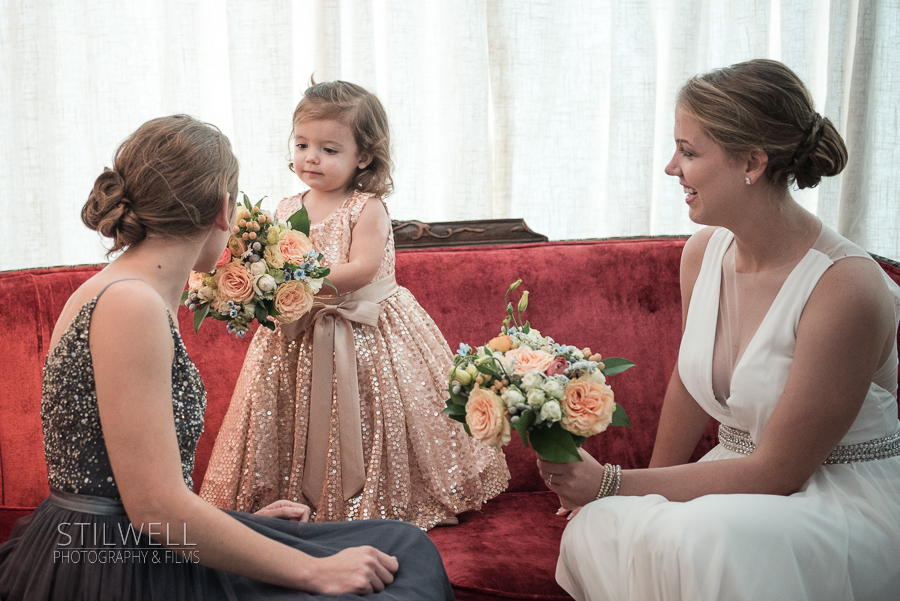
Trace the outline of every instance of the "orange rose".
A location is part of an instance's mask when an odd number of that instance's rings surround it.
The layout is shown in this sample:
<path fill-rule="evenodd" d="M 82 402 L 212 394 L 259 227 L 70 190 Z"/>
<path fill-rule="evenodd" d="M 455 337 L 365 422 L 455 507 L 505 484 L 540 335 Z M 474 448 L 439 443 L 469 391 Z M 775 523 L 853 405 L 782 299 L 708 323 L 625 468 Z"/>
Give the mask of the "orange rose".
<path fill-rule="evenodd" d="M 487 343 L 490 348 L 499 352 L 504 353 L 508 352 L 511 348 L 511 341 L 510 336 L 506 335 L 502 335 L 494 338 Z"/>
<path fill-rule="evenodd" d="M 610 425 L 615 407 L 613 391 L 609 386 L 592 381 L 579 379 L 569 383 L 565 389 L 562 405 L 565 414 L 561 420 L 563 427 L 571 433 L 582 436 L 588 436 L 603 432 Z"/>
<path fill-rule="evenodd" d="M 466 422 L 473 437 L 480 441 L 484 445 L 498 448 L 510 442 L 510 424 L 506 417 L 506 408 L 501 398 L 489 390 L 482 388 L 475 388 L 470 392 L 466 408 Z"/>
<path fill-rule="evenodd" d="M 295 280 L 283 283 L 277 290 L 274 300 L 276 310 L 280 313 L 274 318 L 282 323 L 291 323 L 296 321 L 305 314 L 312 308 L 314 297 L 311 291 L 307 285 L 301 281 Z"/>
<path fill-rule="evenodd" d="M 254 294 L 253 283 L 254 278 L 243 266 L 239 261 L 225 265 L 217 270 L 215 276 L 220 297 L 237 302 L 243 302 L 252 299 Z"/>
<path fill-rule="evenodd" d="M 240 257 L 247 249 L 244 241 L 240 238 L 236 236 L 232 235 L 229 239 L 227 245 L 227 250 L 234 256 Z"/>
<path fill-rule="evenodd" d="M 203 277 L 201 273 L 193 271 L 191 271 L 188 282 L 188 288 L 191 290 L 199 290 L 202 285 L 202 279 Z"/>
<path fill-rule="evenodd" d="M 535 371 L 544 373 L 553 361 L 554 357 L 544 351 L 534 350 L 526 346 L 522 346 L 508 351 L 505 355 L 503 361 L 507 369 L 512 369 L 514 374 L 522 375 L 531 371 Z"/>
<path fill-rule="evenodd" d="M 278 249 L 285 262 L 297 265 L 304 262 L 303 255 L 311 251 L 313 247 L 311 242 L 308 237 L 301 232 L 293 230 L 288 230 L 283 232 L 281 238 L 278 243 Z"/>

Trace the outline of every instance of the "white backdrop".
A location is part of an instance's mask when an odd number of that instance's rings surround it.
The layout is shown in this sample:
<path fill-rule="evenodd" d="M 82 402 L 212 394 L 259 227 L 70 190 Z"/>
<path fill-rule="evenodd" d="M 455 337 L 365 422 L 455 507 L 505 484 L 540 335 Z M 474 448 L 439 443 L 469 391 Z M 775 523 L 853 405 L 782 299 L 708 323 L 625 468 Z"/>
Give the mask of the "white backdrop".
<path fill-rule="evenodd" d="M 552 239 L 693 233 L 679 185 L 662 171 L 672 152 L 673 101 L 677 88 L 692 74 L 752 58 L 767 57 L 784 61 L 808 83 L 820 111 L 836 123 L 849 144 L 851 160 L 845 173 L 798 197 L 830 225 L 877 254 L 900 258 L 900 145 L 896 142 L 900 119 L 900 0 L 182 0 L 0 0 L 0 237 L 5 243 L 0 270 L 103 261 L 102 241 L 80 223 L 79 211 L 94 181 L 123 137 L 149 118 L 182 111 L 219 125 L 231 138 L 241 162 L 241 188 L 254 198 L 268 194 L 267 209 L 302 186 L 286 166 L 292 111 L 313 73 L 318 81 L 340 78 L 358 83 L 377 93 L 387 108 L 393 132 L 396 192 L 388 201 L 393 218 L 427 221 L 519 217 Z"/>

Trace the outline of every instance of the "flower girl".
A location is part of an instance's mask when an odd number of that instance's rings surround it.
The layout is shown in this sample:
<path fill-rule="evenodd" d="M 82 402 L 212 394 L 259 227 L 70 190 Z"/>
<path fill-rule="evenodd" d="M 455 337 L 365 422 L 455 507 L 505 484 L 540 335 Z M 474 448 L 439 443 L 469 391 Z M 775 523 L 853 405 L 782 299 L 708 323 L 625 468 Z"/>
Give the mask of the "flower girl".
<path fill-rule="evenodd" d="M 249 349 L 229 409 L 219 433 L 201 495 L 219 507 L 252 511 L 282 497 L 314 506 L 316 522 L 379 518 L 409 521 L 423 529 L 455 521 L 456 514 L 476 508 L 505 489 L 509 476 L 502 453 L 472 441 L 458 424 L 441 415 L 452 353 L 436 325 L 408 290 L 397 285 L 394 275 L 395 256 L 390 218 L 382 198 L 392 190 L 389 132 L 386 114 L 378 98 L 357 85 L 336 80 L 311 86 L 294 111 L 291 168 L 310 189 L 280 202 L 277 212 L 283 219 L 305 206 L 311 220 L 310 239 L 331 271 L 328 277 L 338 291 L 324 286 L 309 314 L 293 324 L 280 324 L 274 331 L 259 327 Z"/>

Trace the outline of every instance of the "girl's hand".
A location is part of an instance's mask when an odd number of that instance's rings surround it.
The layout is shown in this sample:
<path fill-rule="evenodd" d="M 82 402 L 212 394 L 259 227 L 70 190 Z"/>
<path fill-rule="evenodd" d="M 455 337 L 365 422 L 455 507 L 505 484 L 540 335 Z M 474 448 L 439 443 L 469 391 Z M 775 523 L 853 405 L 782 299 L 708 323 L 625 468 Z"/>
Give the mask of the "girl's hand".
<path fill-rule="evenodd" d="M 394 574 L 399 566 L 397 559 L 369 546 L 349 548 L 329 557 L 318 559 L 311 588 L 305 589 L 315 593 L 334 594 L 369 594 L 381 591 L 394 580 Z"/>
<path fill-rule="evenodd" d="M 257 515 L 303 522 L 308 522 L 311 511 L 309 507 L 305 505 L 287 500 L 278 500 L 254 513 Z"/>
<path fill-rule="evenodd" d="M 604 466 L 582 449 L 578 450 L 583 462 L 557 463 L 551 462 L 538 458 L 537 463 L 542 478 L 549 489 L 559 495 L 563 503 L 563 508 L 570 509 L 585 505 L 595 499 L 603 477 Z"/>

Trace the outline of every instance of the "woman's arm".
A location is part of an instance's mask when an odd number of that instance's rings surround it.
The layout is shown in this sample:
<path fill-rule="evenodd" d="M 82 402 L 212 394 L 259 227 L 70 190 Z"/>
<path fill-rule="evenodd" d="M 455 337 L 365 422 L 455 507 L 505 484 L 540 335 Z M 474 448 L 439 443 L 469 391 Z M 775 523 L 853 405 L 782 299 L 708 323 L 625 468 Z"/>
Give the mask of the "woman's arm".
<path fill-rule="evenodd" d="M 202 564 L 267 582 L 313 592 L 368 592 L 382 590 L 392 579 L 397 567 L 396 559 L 369 547 L 352 548 L 327 558 L 317 559 L 258 534 L 196 496 L 184 485 L 172 409 L 171 368 L 174 350 L 164 303 L 146 284 L 130 280 L 107 290 L 96 308 L 92 320 L 90 338 L 100 415 L 106 446 L 122 500 L 132 525 L 146 532 L 151 522 L 162 534 L 156 540 L 174 549 L 192 551 Z"/>
<path fill-rule="evenodd" d="M 376 198 L 372 198 L 365 204 L 353 229 L 348 263 L 330 266 L 331 271 L 328 278 L 337 289 L 340 295 L 357 290 L 370 283 L 380 267 L 384 253 L 387 239 L 391 229 L 391 222 L 383 203 Z M 333 289 L 326 286 L 322 288 L 321 294 L 334 293 Z"/>
<path fill-rule="evenodd" d="M 677 359 L 663 403 L 657 434 L 649 467 L 661 467 L 687 463 L 706 427 L 710 418 L 689 393 L 681 381 Z M 700 271 L 704 254 L 715 228 L 704 228 L 687 241 L 682 254 L 680 277 L 682 304 L 682 329 L 684 330 L 693 289 Z"/>
<path fill-rule="evenodd" d="M 866 259 L 850 258 L 839 261 L 825 272 L 807 302 L 798 327 L 796 348 L 786 386 L 753 454 L 743 458 L 624 471 L 619 495 L 661 494 L 670 500 L 683 501 L 707 494 L 736 493 L 793 494 L 804 484 L 848 431 L 859 411 L 876 370 L 888 356 L 893 344 L 893 308 L 878 266 Z M 551 490 L 579 504 L 589 502 L 596 493 L 603 469 L 593 458 L 585 457 L 584 463 L 566 465 L 540 462 L 545 479 L 554 473 Z M 689 431 L 684 437 L 694 437 Z"/>

